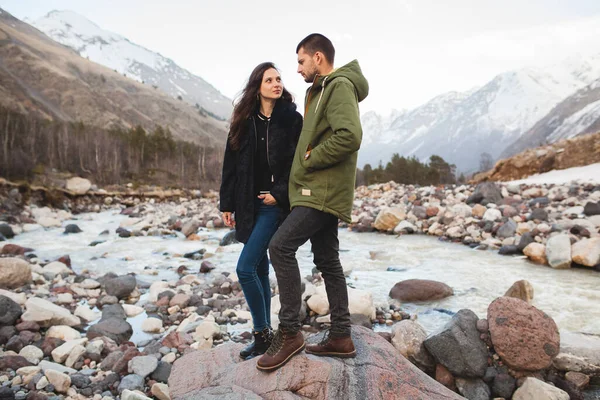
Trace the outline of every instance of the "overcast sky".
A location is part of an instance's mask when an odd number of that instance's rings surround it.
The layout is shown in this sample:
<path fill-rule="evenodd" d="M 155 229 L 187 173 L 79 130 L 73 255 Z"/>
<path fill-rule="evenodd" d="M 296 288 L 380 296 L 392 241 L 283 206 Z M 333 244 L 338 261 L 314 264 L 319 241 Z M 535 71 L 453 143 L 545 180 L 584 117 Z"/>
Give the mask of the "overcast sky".
<path fill-rule="evenodd" d="M 357 58 L 370 84 L 370 96 L 361 104 L 361 111 L 375 110 L 384 114 L 391 109 L 413 108 L 441 93 L 452 90 L 462 91 L 484 84 L 497 74 L 511 69 L 557 62 L 575 53 L 600 52 L 600 0 L 395 0 L 295 2 L 282 1 L 184 0 L 159 1 L 155 0 L 0 0 L 0 7 L 20 18 L 36 19 L 53 10 L 72 10 L 88 18 L 104 29 L 118 33 L 137 43 L 172 59 L 181 66 L 202 77 L 232 99 L 243 86 L 251 71 L 258 63 L 269 60 L 278 64 L 286 87 L 302 102 L 306 85 L 297 73 L 295 48 L 298 42 L 309 33 L 320 32 L 332 39 L 336 48 L 336 67 Z"/>

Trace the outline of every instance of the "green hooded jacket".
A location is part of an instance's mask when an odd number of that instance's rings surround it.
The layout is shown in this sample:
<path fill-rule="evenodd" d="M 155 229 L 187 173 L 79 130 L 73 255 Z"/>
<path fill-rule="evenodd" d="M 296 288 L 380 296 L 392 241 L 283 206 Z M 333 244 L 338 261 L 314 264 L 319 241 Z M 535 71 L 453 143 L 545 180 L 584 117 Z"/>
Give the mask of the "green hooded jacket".
<path fill-rule="evenodd" d="M 354 196 L 357 157 L 362 138 L 362 131 L 358 103 L 368 96 L 368 83 L 362 73 L 358 61 L 355 60 L 325 76 L 317 76 L 307 92 L 305 103 L 304 123 L 295 154 L 289 180 L 289 192 L 291 208 L 302 206 L 313 208 L 332 214 L 346 222 L 350 222 Z"/>

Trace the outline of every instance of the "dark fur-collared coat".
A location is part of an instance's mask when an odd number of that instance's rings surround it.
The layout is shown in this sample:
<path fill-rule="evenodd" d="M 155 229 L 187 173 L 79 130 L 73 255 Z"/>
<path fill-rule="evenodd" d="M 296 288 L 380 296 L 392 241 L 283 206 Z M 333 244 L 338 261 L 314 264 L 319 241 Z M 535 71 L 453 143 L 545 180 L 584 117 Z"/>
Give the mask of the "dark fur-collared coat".
<path fill-rule="evenodd" d="M 220 211 L 225 212 L 234 212 L 236 224 L 236 239 L 242 243 L 246 243 L 252 231 L 254 223 L 256 191 L 254 187 L 254 171 L 257 137 L 253 117 L 247 121 L 246 132 L 243 136 L 238 150 L 232 150 L 228 139 L 224 157 L 222 179 L 220 191 Z M 272 112 L 268 138 L 268 153 L 269 161 L 274 180 L 271 190 L 271 194 L 276 200 L 279 207 L 283 210 L 282 218 L 289 214 L 290 206 L 288 192 L 289 175 L 296 147 L 302 127 L 302 117 L 296 110 L 296 104 L 279 100 Z"/>

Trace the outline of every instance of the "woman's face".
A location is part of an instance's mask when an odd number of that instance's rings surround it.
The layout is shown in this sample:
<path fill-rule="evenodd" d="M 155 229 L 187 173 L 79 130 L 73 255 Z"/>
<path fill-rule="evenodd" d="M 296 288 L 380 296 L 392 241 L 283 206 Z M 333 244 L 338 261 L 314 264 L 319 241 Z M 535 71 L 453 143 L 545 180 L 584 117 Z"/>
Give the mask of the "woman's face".
<path fill-rule="evenodd" d="M 271 100 L 275 100 L 279 99 L 282 95 L 283 91 L 283 84 L 279 73 L 275 68 L 270 68 L 264 72 L 260 89 L 260 96 L 265 99 Z"/>

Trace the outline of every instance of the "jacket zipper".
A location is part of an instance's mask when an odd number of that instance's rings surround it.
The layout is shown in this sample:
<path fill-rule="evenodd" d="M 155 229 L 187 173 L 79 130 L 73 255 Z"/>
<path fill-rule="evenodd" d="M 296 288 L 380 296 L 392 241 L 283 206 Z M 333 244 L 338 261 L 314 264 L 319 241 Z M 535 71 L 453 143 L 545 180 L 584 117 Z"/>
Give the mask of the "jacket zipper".
<path fill-rule="evenodd" d="M 326 81 L 329 76 L 328 74 L 324 79 L 323 79 L 321 92 L 316 106 L 315 113 L 317 112 L 325 89 Z"/>
<path fill-rule="evenodd" d="M 266 140 L 267 160 L 271 174 L 271 181 L 273 184 L 274 180 L 274 177 L 270 162 L 269 147 L 269 134 L 270 120 L 271 119 L 267 120 L 266 139 Z"/>
<path fill-rule="evenodd" d="M 255 152 L 258 146 L 257 137 L 257 129 L 256 125 L 255 118 L 256 117 L 252 116 L 252 119 L 254 127 L 254 132 L 255 144 L 255 148 L 254 150 Z"/>
<path fill-rule="evenodd" d="M 271 174 L 271 181 L 273 184 L 274 180 L 274 177 L 270 162 L 269 151 L 269 132 L 270 120 L 267 120 L 266 139 L 267 160 Z M 255 146 L 255 152 L 257 148 L 258 147 L 257 136 L 257 129 L 255 119 L 253 116 L 252 118 L 254 126 Z"/>
<path fill-rule="evenodd" d="M 305 114 L 304 112 L 305 118 L 308 112 L 309 102 L 310 104 L 310 96 L 319 76 L 318 74 L 317 74 L 309 90 L 305 100 Z"/>

